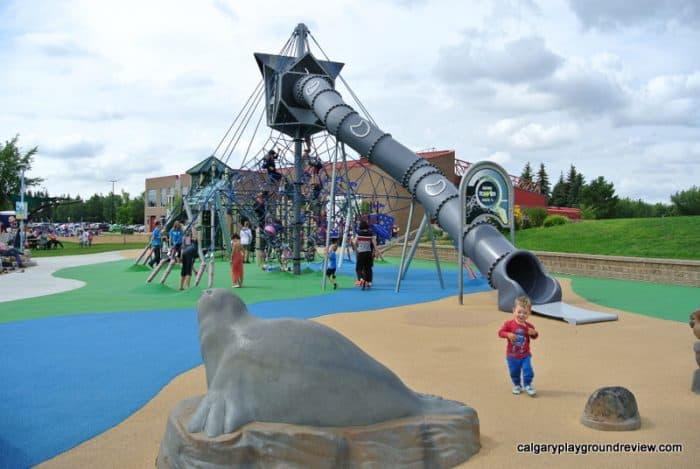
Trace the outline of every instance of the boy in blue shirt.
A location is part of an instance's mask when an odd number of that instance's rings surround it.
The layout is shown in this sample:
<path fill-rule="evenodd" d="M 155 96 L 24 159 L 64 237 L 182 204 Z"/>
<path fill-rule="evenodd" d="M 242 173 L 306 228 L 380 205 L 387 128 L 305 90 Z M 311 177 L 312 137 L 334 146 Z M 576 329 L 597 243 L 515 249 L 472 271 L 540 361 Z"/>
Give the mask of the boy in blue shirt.
<path fill-rule="evenodd" d="M 331 281 L 333 285 L 333 290 L 337 289 L 336 275 L 337 259 L 336 255 L 337 245 L 332 243 L 329 248 L 327 253 L 328 261 L 327 268 L 325 274 Z"/>

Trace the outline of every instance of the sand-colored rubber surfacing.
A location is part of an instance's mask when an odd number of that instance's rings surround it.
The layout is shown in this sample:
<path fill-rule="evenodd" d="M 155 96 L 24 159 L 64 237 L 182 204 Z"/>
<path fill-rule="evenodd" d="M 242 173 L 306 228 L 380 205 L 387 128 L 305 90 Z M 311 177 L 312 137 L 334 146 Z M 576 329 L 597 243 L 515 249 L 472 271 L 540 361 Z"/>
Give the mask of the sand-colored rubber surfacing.
<path fill-rule="evenodd" d="M 482 450 L 462 466 L 472 468 L 604 467 L 695 468 L 700 456 L 697 436 L 700 432 L 699 396 L 690 391 L 692 373 L 697 368 L 692 349 L 695 338 L 686 324 L 601 308 L 584 301 L 571 292 L 568 280 L 563 280 L 564 298 L 575 305 L 619 313 L 620 321 L 578 326 L 534 316 L 532 320 L 542 335 L 533 345 L 533 361 L 538 397 L 512 396 L 504 356 L 505 345 L 495 334 L 507 314 L 496 311 L 495 291 L 465 296 L 465 305 L 459 306 L 455 297 L 429 303 L 366 312 L 322 317 L 318 321 L 336 329 L 395 372 L 414 390 L 461 401 L 477 410 L 480 419 Z M 199 367 L 176 378 L 142 409 L 118 426 L 39 466 L 43 468 L 109 467 L 148 468 L 154 465 L 169 413 L 180 400 L 206 392 L 203 367 Z M 594 390 L 604 386 L 624 386 L 635 394 L 642 422 L 640 430 L 628 432 L 602 432 L 584 426 L 578 421 L 587 399 Z M 517 452 L 532 443 L 562 445 L 637 443 L 656 444 L 683 444 L 682 452 L 661 453 L 639 452 L 610 452 L 582 455 L 568 453 L 555 455 Z"/>

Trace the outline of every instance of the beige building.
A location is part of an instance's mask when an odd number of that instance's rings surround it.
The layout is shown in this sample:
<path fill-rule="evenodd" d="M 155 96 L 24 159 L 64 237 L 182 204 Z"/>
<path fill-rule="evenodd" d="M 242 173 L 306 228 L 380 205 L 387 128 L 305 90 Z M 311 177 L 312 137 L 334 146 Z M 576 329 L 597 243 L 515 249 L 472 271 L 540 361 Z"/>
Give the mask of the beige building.
<path fill-rule="evenodd" d="M 154 224 L 156 220 L 165 220 L 168 216 L 177 194 L 183 195 L 187 195 L 191 186 L 191 175 L 185 174 L 165 176 L 145 179 L 145 198 L 144 202 L 145 218 L 144 223 L 147 231 L 152 231 Z"/>

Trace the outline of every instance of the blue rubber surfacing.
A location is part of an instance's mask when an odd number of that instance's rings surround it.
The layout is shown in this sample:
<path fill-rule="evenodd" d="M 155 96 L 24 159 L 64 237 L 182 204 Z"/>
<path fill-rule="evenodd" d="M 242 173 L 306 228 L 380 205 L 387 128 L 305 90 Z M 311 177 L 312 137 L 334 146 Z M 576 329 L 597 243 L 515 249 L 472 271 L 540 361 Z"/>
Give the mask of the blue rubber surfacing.
<path fill-rule="evenodd" d="M 196 316 L 193 309 L 84 314 L 0 324 L 0 358 L 3 380 L 0 390 L 0 468 L 20 468 L 33 466 L 66 451 L 120 423 L 143 406 L 176 376 L 201 364 Z M 393 293 L 397 267 L 376 266 L 374 287 L 365 293 L 356 288 L 341 289 L 331 295 L 249 304 L 250 313 L 262 318 L 294 317 L 309 318 L 342 312 L 356 312 L 432 301 L 456 294 L 457 271 L 444 271 L 445 289 L 440 289 L 435 270 L 410 269 L 399 294 Z M 484 279 L 465 281 L 465 294 L 491 290 Z M 162 416 L 164 429 L 168 416 Z"/>

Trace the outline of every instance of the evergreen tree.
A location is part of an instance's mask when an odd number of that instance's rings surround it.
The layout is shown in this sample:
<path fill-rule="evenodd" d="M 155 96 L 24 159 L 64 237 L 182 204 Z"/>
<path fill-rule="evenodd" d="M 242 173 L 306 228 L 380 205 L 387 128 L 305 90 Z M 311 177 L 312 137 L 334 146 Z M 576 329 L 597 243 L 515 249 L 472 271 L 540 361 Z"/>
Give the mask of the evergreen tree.
<path fill-rule="evenodd" d="M 563 172 L 562 172 L 557 183 L 555 185 L 552 190 L 550 202 L 551 206 L 562 207 L 566 206 L 568 202 L 568 198 L 569 188 L 568 183 L 564 179 Z"/>
<path fill-rule="evenodd" d="M 538 184 L 540 190 L 540 194 L 545 195 L 548 205 L 551 199 L 551 189 L 550 184 L 544 163 L 540 163 L 540 166 L 537 175 L 536 183 Z"/>
<path fill-rule="evenodd" d="M 528 161 L 525 166 L 520 176 L 520 179 L 524 187 L 528 187 L 533 181 L 533 174 L 531 166 L 529 161 Z"/>
<path fill-rule="evenodd" d="M 580 190 L 580 205 L 584 205 L 594 208 L 597 218 L 613 218 L 616 213 L 616 207 L 618 203 L 618 198 L 615 194 L 614 183 L 606 181 L 604 177 L 600 176 L 584 186 Z"/>
<path fill-rule="evenodd" d="M 577 171 L 574 165 L 572 164 L 569 171 L 566 182 L 568 187 L 568 192 L 565 206 L 572 207 L 578 207 L 580 200 L 580 192 L 585 183 L 583 175 Z"/>

